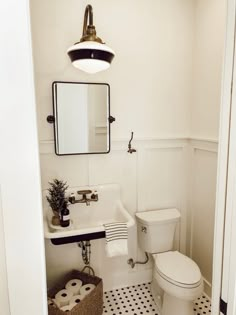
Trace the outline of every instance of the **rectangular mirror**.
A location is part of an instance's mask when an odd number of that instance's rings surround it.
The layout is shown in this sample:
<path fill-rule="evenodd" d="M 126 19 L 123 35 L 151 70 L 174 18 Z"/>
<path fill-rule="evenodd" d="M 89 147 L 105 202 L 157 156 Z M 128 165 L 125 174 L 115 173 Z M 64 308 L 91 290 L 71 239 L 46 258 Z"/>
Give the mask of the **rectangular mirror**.
<path fill-rule="evenodd" d="M 53 99 L 54 121 L 55 151 L 57 155 L 89 154 L 100 153 L 108 153 L 110 150 L 110 125 L 109 121 L 110 113 L 110 88 L 108 84 L 98 83 L 86 83 L 64 82 L 57 81 L 53 83 Z"/>

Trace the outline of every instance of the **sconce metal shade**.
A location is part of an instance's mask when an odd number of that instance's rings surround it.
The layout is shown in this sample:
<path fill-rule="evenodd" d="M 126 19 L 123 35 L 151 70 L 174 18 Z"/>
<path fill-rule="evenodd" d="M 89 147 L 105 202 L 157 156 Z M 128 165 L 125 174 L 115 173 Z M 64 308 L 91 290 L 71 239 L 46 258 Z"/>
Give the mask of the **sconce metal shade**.
<path fill-rule="evenodd" d="M 91 5 L 87 5 L 85 12 L 84 19 L 83 35 L 79 42 L 75 44 L 67 50 L 69 56 L 73 65 L 77 68 L 88 73 L 96 73 L 108 69 L 115 55 L 114 51 L 103 43 L 103 42 L 96 34 L 96 30 L 93 24 L 93 10 Z M 89 19 L 89 26 L 88 23 L 88 17 Z"/>

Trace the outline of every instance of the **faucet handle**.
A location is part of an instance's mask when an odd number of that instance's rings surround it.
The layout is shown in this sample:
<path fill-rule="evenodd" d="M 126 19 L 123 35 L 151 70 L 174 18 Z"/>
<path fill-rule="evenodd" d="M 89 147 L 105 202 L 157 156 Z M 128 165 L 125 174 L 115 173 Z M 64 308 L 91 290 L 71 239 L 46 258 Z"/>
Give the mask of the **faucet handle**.
<path fill-rule="evenodd" d="M 92 193 L 91 197 L 91 201 L 92 200 L 98 201 L 98 194 L 96 190 Z"/>
<path fill-rule="evenodd" d="M 78 193 L 77 194 L 85 196 L 84 195 L 90 194 L 93 192 L 90 190 L 80 190 L 76 192 Z"/>
<path fill-rule="evenodd" d="M 76 200 L 75 199 L 75 194 L 73 193 L 71 193 L 68 199 L 68 201 L 72 204 L 74 204 Z"/>

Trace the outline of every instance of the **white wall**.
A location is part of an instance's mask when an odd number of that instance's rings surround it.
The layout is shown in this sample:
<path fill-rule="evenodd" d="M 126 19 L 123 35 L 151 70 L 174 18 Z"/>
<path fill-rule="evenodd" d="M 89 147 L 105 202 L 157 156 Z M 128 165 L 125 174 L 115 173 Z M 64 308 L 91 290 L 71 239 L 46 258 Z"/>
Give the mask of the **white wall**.
<path fill-rule="evenodd" d="M 227 0 L 195 0 L 195 20 L 193 54 L 194 59 L 193 70 L 193 94 L 191 110 L 191 122 L 190 135 L 194 138 L 201 138 L 217 140 L 218 138 L 219 120 L 219 115 L 221 96 L 221 90 L 222 72 L 225 34 L 226 8 Z"/>
<path fill-rule="evenodd" d="M 84 10 L 88 1 L 80 0 L 59 0 L 43 1 L 31 0 L 32 25 L 33 35 L 35 69 L 39 130 L 40 140 L 53 140 L 53 127 L 46 122 L 47 115 L 52 112 L 51 91 L 51 82 L 56 80 L 106 82 L 111 84 L 111 103 L 112 115 L 116 117 L 117 123 L 112 126 L 112 138 L 129 138 L 131 128 L 137 137 L 144 137 L 181 136 L 186 135 L 189 127 L 189 115 L 188 110 L 191 100 L 191 78 L 193 27 L 193 1 L 185 0 L 171 1 L 149 0 L 151 1 L 135 0 L 128 1 L 122 0 L 118 2 L 113 0 L 90 1 L 94 9 L 94 21 L 96 25 L 98 35 L 104 39 L 116 52 L 116 56 L 110 69 L 97 75 L 86 75 L 72 67 L 70 60 L 66 53 L 68 47 L 81 38 Z"/>
<path fill-rule="evenodd" d="M 206 143 L 205 139 L 217 139 L 217 134 L 220 98 L 221 60 L 223 49 L 224 1 L 200 1 L 195 0 L 161 1 L 107 1 L 90 1 L 94 8 L 94 18 L 98 33 L 116 52 L 116 58 L 108 71 L 92 76 L 84 74 L 73 68 L 65 50 L 81 36 L 84 8 L 88 2 L 80 0 L 62 1 L 31 0 L 31 6 L 38 118 L 41 158 L 42 189 L 47 189 L 49 180 L 55 177 L 67 180 L 69 185 L 74 186 L 108 183 L 120 183 L 122 191 L 122 198 L 128 210 L 133 214 L 137 211 L 172 206 L 178 207 L 183 215 L 179 238 L 181 250 L 193 256 L 202 267 L 204 277 L 210 281 L 210 270 L 206 268 L 211 260 L 211 255 L 207 257 L 196 249 L 199 247 L 197 232 L 201 229 L 199 217 L 194 214 L 200 212 L 204 221 L 210 216 L 210 230 L 213 230 L 215 175 L 215 169 L 217 144 Z M 51 85 L 53 80 L 106 82 L 111 84 L 111 114 L 116 117 L 116 123 L 112 125 L 112 152 L 108 155 L 56 157 L 53 151 L 53 127 L 46 122 L 46 116 L 52 112 Z M 95 268 L 105 278 L 105 270 L 116 270 L 110 281 L 105 280 L 107 287 L 118 286 L 127 281 L 139 281 L 143 277 L 148 279 L 151 265 L 138 267 L 134 272 L 129 270 L 125 259 L 108 260 L 99 258 L 103 247 L 103 241 L 96 241 L 94 257 L 96 261 Z M 62 272 L 81 265 L 76 244 L 56 248 L 46 242 L 48 278 L 50 283 Z M 199 153 L 188 138 L 203 137 L 200 147 L 214 147 L 214 153 Z M 138 151 L 135 155 L 127 155 L 126 151 L 131 129 L 135 132 L 136 144 Z M 204 174 L 212 194 L 207 196 L 202 203 L 196 203 L 198 199 L 204 198 L 204 192 L 201 188 L 206 184 Z M 137 245 L 134 241 L 132 255 L 142 259 L 142 253 L 136 250 Z M 212 233 L 206 243 L 211 247 Z M 217 36 L 211 35 L 215 26 Z M 66 255 L 66 262 L 61 258 Z M 207 63 L 209 71 L 205 71 Z"/>
<path fill-rule="evenodd" d="M 195 21 L 193 55 L 194 59 L 193 70 L 193 94 L 191 110 L 191 119 L 190 138 L 218 140 L 219 116 L 221 97 L 221 85 L 222 77 L 226 14 L 226 0 L 195 0 Z M 216 172 L 217 170 L 217 144 L 210 142 L 200 146 L 198 141 L 193 141 L 191 148 L 191 160 L 190 177 L 189 204 L 188 208 L 191 212 L 188 223 L 191 228 L 188 232 L 190 255 L 198 264 L 206 281 L 205 290 L 210 296 L 211 292 L 213 252 L 214 223 L 215 215 Z"/>
<path fill-rule="evenodd" d="M 4 227 L 5 252 L 9 301 L 11 315 L 23 314 L 28 315 L 46 315 L 47 311 L 45 274 L 44 246 L 43 239 L 40 175 L 35 103 L 33 81 L 32 54 L 30 36 L 28 1 L 9 0 L 0 2 L 0 20 L 1 38 L 2 49 L 0 51 L 0 84 L 1 88 L 0 99 L 0 146 L 1 150 L 0 159 L 1 212 L 0 227 L 2 233 L 2 223 Z M 1 304 L 1 314 L 7 314 L 8 308 L 4 311 Z M 3 276 L 2 280 L 6 291 L 6 284 Z M 2 244 L 2 234 L 0 240 Z"/>
<path fill-rule="evenodd" d="M 188 204 L 189 215 L 188 220 L 188 227 L 189 227 L 187 235 L 189 242 L 187 251 L 192 258 L 196 261 L 200 268 L 205 281 L 205 292 L 209 295 L 211 295 L 212 272 L 213 254 L 214 221 L 215 217 L 215 204 L 216 184 L 218 143 L 210 141 L 202 141 L 192 140 L 190 143 L 190 154 L 189 158 L 191 163 L 189 175 L 189 180 L 190 184 L 188 192 L 189 203 Z"/>

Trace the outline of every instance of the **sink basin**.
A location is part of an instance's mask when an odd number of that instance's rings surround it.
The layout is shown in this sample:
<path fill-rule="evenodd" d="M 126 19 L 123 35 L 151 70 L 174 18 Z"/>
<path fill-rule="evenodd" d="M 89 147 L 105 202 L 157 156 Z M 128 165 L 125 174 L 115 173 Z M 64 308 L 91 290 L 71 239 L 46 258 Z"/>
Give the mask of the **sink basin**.
<path fill-rule="evenodd" d="M 126 222 L 128 228 L 134 226 L 135 222 L 132 217 L 122 204 L 120 194 L 120 185 L 112 184 L 110 185 L 103 185 L 88 187 L 77 187 L 68 189 L 68 194 L 75 192 L 76 198 L 80 197 L 76 193 L 78 190 L 89 189 L 98 193 L 98 202 L 91 202 L 89 206 L 83 203 L 71 204 L 69 206 L 71 221 L 71 225 L 67 228 L 56 227 L 51 224 L 52 212 L 44 199 L 44 207 L 45 211 L 44 220 L 44 234 L 46 239 L 52 239 L 64 238 L 83 235 L 85 237 L 90 234 L 96 234 L 101 236 L 101 232 L 104 232 L 103 237 L 105 236 L 103 224 L 117 222 Z M 96 237 L 91 238 L 95 239 Z"/>

